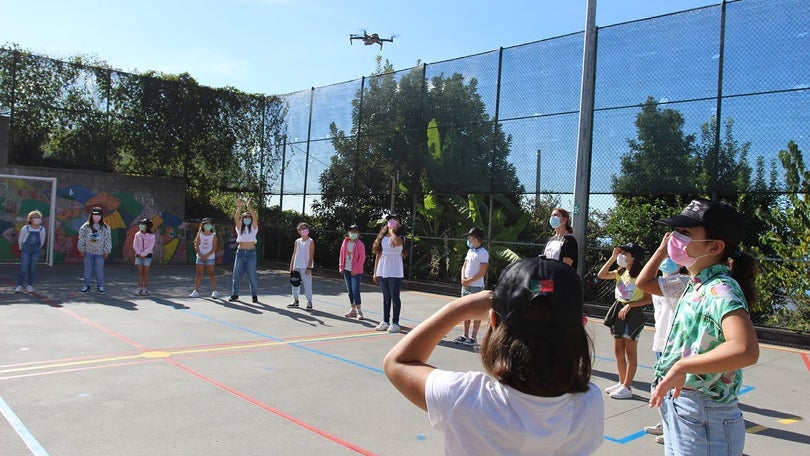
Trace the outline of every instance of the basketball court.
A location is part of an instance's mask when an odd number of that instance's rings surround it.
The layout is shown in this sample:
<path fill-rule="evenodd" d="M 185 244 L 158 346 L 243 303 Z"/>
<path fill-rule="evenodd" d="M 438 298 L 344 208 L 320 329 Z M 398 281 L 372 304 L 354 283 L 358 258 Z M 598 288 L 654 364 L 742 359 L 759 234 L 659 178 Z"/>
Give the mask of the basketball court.
<path fill-rule="evenodd" d="M 259 271 L 259 304 L 250 303 L 250 295 L 238 302 L 207 298 L 188 298 L 194 278 L 193 266 L 153 266 L 150 296 L 135 296 L 136 278 L 134 266 L 106 266 L 108 295 L 80 294 L 82 266 L 39 266 L 35 293 L 12 294 L 17 272 L 16 265 L 1 265 L 0 270 L 0 396 L 0 454 L 7 456 L 40 455 L 339 455 L 343 454 L 426 455 L 443 454 L 441 435 L 430 428 L 426 415 L 398 394 L 382 372 L 382 357 L 403 335 L 372 331 L 381 316 L 381 293 L 373 284 L 363 283 L 364 322 L 343 318 L 349 303 L 337 272 L 318 270 L 314 280 L 314 312 L 285 308 L 291 302 L 286 273 L 266 270 Z M 741 403 L 747 426 L 746 454 L 804 454 L 810 446 L 810 355 L 804 351 L 762 345 L 759 363 L 745 370 Z M 663 449 L 642 428 L 657 422 L 657 411 L 647 406 L 654 354 L 649 350 L 652 334 L 650 328 L 640 338 L 640 362 L 632 400 L 605 399 L 605 439 L 597 455 L 663 454 Z M 593 381 L 602 389 L 617 382 L 611 336 L 598 319 L 589 321 L 596 347 Z M 474 349 L 451 342 L 461 331 L 457 327 L 435 351 L 431 361 L 442 369 L 477 370 L 481 367 Z M 405 289 L 401 322 L 404 333 L 453 298 Z M 230 271 L 218 267 L 219 291 L 229 295 Z M 210 295 L 205 277 L 201 295 Z M 249 294 L 245 280 L 241 292 Z"/>

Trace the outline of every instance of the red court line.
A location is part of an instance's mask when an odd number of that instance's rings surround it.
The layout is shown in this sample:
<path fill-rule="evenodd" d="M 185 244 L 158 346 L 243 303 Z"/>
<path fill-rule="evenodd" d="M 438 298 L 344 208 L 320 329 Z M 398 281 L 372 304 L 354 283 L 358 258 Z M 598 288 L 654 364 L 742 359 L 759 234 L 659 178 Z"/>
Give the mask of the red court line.
<path fill-rule="evenodd" d="M 802 353 L 801 356 L 804 361 L 805 365 L 809 372 L 810 372 L 810 358 L 807 353 Z"/>
<path fill-rule="evenodd" d="M 82 316 L 66 308 L 62 307 L 59 310 L 66 313 L 71 316 L 112 336 L 132 346 L 145 351 L 149 351 L 149 349 L 126 337 L 113 331 Z"/>
<path fill-rule="evenodd" d="M 165 361 L 190 374 L 241 399 L 249 402 L 284 419 L 305 429 L 359 454 L 366 455 L 376 455 L 374 453 L 342 439 L 301 420 L 283 412 L 264 403 L 200 373 L 173 360 L 165 358 Z"/>

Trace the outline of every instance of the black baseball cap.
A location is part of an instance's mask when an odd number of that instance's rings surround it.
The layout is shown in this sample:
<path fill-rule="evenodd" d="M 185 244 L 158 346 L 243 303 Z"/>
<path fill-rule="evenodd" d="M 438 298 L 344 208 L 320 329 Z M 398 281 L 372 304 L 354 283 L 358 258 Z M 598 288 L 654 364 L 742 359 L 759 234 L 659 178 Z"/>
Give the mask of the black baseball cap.
<path fill-rule="evenodd" d="M 208 217 L 206 217 L 201 220 L 202 223 L 208 222 L 212 222 L 213 221 L 212 218 Z"/>
<path fill-rule="evenodd" d="M 469 232 L 465 235 L 468 236 L 472 236 L 478 238 L 482 243 L 484 240 L 484 233 L 480 228 L 474 227 L 469 230 Z"/>
<path fill-rule="evenodd" d="M 643 248 L 639 245 L 634 242 L 629 242 L 618 247 L 626 252 L 630 253 L 634 258 L 643 256 L 645 252 Z"/>
<path fill-rule="evenodd" d="M 386 221 L 393 219 L 398 219 L 396 220 L 401 221 L 401 219 L 399 215 L 395 213 L 390 213 L 386 215 Z"/>
<path fill-rule="evenodd" d="M 353 230 L 360 231 L 360 226 L 356 224 L 353 224 L 348 227 L 347 231 L 351 231 Z"/>
<path fill-rule="evenodd" d="M 708 235 L 724 240 L 728 240 L 738 243 L 742 240 L 744 232 L 742 228 L 742 218 L 734 207 L 726 203 L 703 199 L 693 199 L 680 214 L 669 218 L 658 220 L 654 223 L 675 227 L 692 227 L 703 226 L 706 230 Z"/>
<path fill-rule="evenodd" d="M 103 211 L 101 207 L 93 207 L 91 210 L 91 214 L 94 215 L 103 215 Z"/>
<path fill-rule="evenodd" d="M 151 228 L 153 226 L 153 222 L 149 219 L 148 218 L 144 218 L 138 221 L 139 224 L 144 224 Z"/>
<path fill-rule="evenodd" d="M 499 321 L 514 329 L 557 328 L 582 327 L 583 301 L 583 289 L 580 279 L 575 270 L 563 262 L 537 257 L 530 257 L 507 266 L 502 273 L 493 294 L 493 310 L 499 315 Z"/>

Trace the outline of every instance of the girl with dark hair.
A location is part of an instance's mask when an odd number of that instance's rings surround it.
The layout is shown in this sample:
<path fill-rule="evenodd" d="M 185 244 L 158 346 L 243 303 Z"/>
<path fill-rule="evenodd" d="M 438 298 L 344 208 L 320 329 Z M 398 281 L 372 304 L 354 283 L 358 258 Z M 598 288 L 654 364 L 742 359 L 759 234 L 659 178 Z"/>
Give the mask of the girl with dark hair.
<path fill-rule="evenodd" d="M 211 298 L 219 298 L 216 282 L 215 267 L 217 247 L 217 237 L 214 228 L 213 220 L 208 217 L 202 219 L 196 236 L 194 242 L 194 246 L 196 254 L 196 264 L 195 287 L 189 297 L 200 297 L 199 291 L 201 284 L 204 270 L 207 269 L 212 291 Z"/>
<path fill-rule="evenodd" d="M 391 382 L 408 400 L 427 412 L 430 424 L 444 433 L 445 455 L 593 454 L 603 441 L 604 404 L 597 386 L 590 382 L 593 355 L 591 342 L 582 323 L 583 288 L 576 271 L 558 261 L 535 257 L 522 260 L 507 267 L 503 272 L 494 292 L 486 291 L 467 295 L 448 304 L 412 330 L 390 350 L 383 362 L 385 372 Z M 438 369 L 428 363 L 429 357 L 442 338 L 463 320 L 485 319 L 490 323 L 479 350 L 485 372 L 457 372 Z"/>
<path fill-rule="evenodd" d="M 375 258 L 373 281 L 379 283 L 383 296 L 383 320 L 375 327 L 375 331 L 387 331 L 392 334 L 400 332 L 399 320 L 401 308 L 401 302 L 400 293 L 402 281 L 404 277 L 404 235 L 400 217 L 394 213 L 386 216 L 387 221 L 378 234 L 373 244 L 372 248 Z M 393 318 L 391 321 L 391 312 L 393 302 Z"/>
<path fill-rule="evenodd" d="M 614 354 L 616 358 L 619 383 L 605 389 L 605 392 L 615 399 L 629 399 L 633 397 L 632 388 L 632 383 L 637 370 L 638 357 L 637 348 L 640 335 L 644 327 L 645 320 L 641 307 L 652 303 L 652 296 L 635 286 L 636 279 L 643 266 L 643 249 L 635 243 L 631 242 L 614 248 L 611 256 L 602 267 L 598 274 L 598 278 L 606 280 L 615 279 L 615 301 L 613 305 L 616 315 L 615 320 L 610 326 L 614 341 Z M 619 266 L 615 269 L 610 269 L 615 262 Z"/>
<path fill-rule="evenodd" d="M 749 314 L 749 305 L 757 301 L 754 285 L 757 265 L 755 258 L 739 249 L 743 231 L 742 219 L 736 210 L 728 204 L 696 198 L 679 215 L 656 222 L 675 229 L 665 234 L 651 260 L 659 261 L 667 256 L 687 269 L 691 277 L 684 293 L 678 303 L 664 351 L 654 367 L 655 378 L 649 406 L 661 408 L 666 454 L 718 454 L 743 455 L 746 432 L 744 420 L 737 399 L 742 382 L 742 368 L 755 364 L 759 355 L 758 339 Z"/>
<path fill-rule="evenodd" d="M 235 256 L 233 274 L 232 291 L 229 301 L 235 301 L 239 300 L 240 283 L 242 276 L 247 273 L 250 290 L 252 297 L 252 302 L 258 303 L 257 288 L 257 257 L 256 253 L 257 235 L 259 227 L 254 211 L 251 207 L 249 199 L 244 202 L 238 197 L 236 201 L 237 207 L 234 216 L 235 230 L 237 237 L 238 248 Z M 247 211 L 242 212 L 243 203 Z"/>
<path fill-rule="evenodd" d="M 135 263 L 138 274 L 138 288 L 135 295 L 148 295 L 149 274 L 156 240 L 155 236 L 151 231 L 153 224 L 151 220 L 144 218 L 138 222 L 138 231 L 135 235 L 133 241 L 133 248 L 135 252 Z"/>
<path fill-rule="evenodd" d="M 84 285 L 80 292 L 85 293 L 89 292 L 91 277 L 95 274 L 98 293 L 107 293 L 104 284 L 104 262 L 111 252 L 112 246 L 111 231 L 108 225 L 103 221 L 103 211 L 101 207 L 93 207 L 87 221 L 80 227 L 77 245 L 77 249 L 84 260 Z"/>
<path fill-rule="evenodd" d="M 577 270 L 578 254 L 578 244 L 576 239 L 573 235 L 569 212 L 561 208 L 554 208 L 549 219 L 549 224 L 555 232 L 553 236 L 549 237 L 546 242 L 544 253 L 546 258 L 562 261 Z"/>

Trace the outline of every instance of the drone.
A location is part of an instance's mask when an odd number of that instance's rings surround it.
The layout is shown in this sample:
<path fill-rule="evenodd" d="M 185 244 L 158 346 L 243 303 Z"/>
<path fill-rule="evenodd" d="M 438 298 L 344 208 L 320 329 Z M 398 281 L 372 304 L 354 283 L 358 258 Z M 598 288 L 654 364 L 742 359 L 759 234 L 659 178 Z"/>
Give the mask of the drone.
<path fill-rule="evenodd" d="M 368 34 L 365 30 L 362 35 L 354 34 L 350 34 L 349 38 L 350 40 L 350 44 L 352 44 L 353 40 L 362 40 L 365 46 L 367 46 L 375 44 L 379 44 L 381 50 L 384 42 L 393 42 L 393 36 L 390 38 L 380 38 L 377 33 Z"/>

